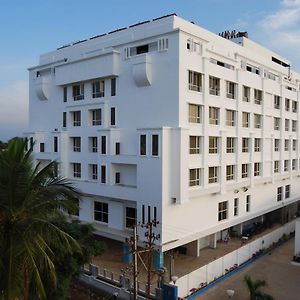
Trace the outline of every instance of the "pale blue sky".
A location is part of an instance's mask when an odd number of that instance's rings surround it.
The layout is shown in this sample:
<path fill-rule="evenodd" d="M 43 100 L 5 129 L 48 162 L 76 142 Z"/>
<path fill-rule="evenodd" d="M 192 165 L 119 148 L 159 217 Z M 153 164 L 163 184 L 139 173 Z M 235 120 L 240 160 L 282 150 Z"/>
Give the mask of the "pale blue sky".
<path fill-rule="evenodd" d="M 139 0 L 87 0 L 83 1 L 71 0 L 0 0 L 0 34 L 1 38 L 0 47 L 0 139 L 6 139 L 19 134 L 26 129 L 28 94 L 28 79 L 27 68 L 38 63 L 39 54 L 50 51 L 63 44 L 106 32 L 145 20 L 151 19 L 165 14 L 174 13 L 203 27 L 213 32 L 220 32 L 226 30 L 233 30 L 248 31 L 250 38 L 270 48 L 292 61 L 292 66 L 300 72 L 300 0 L 153 0 L 149 1 Z"/>

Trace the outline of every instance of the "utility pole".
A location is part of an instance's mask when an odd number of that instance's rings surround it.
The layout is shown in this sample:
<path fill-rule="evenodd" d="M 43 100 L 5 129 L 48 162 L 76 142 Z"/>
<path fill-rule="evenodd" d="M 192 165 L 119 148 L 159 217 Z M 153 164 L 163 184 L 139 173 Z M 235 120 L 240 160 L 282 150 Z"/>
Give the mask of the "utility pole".
<path fill-rule="evenodd" d="M 153 227 L 156 227 L 159 223 L 158 221 L 155 220 L 148 222 L 145 226 L 147 230 L 145 233 L 145 236 L 147 240 L 145 243 L 146 243 L 146 251 L 148 252 L 147 259 L 147 287 L 146 296 L 148 300 L 150 299 L 151 282 L 152 266 L 152 258 L 155 242 L 157 240 L 161 237 L 159 236 L 161 235 L 153 233 Z"/>

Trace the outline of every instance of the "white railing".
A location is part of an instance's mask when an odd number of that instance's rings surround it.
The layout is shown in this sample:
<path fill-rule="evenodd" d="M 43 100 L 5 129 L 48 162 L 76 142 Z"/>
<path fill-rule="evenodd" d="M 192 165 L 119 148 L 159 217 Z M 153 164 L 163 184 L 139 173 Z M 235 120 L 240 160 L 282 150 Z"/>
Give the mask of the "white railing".
<path fill-rule="evenodd" d="M 178 287 L 178 296 L 183 298 L 189 295 L 193 290 L 198 289 L 212 282 L 218 278 L 226 274 L 230 269 L 240 265 L 252 258 L 254 254 L 263 249 L 266 249 L 271 246 L 281 238 L 283 234 L 289 234 L 295 230 L 295 220 L 275 230 L 251 242 L 250 242 L 234 251 L 231 252 L 220 258 L 215 260 L 208 264 L 180 278 L 175 282 Z"/>

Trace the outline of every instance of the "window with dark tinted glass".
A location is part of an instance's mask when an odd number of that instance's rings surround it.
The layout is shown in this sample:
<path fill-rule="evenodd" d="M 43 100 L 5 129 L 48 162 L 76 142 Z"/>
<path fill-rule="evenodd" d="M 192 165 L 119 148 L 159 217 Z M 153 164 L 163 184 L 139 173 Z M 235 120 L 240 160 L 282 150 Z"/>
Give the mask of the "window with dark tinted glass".
<path fill-rule="evenodd" d="M 115 109 L 113 106 L 111 109 L 111 124 L 113 127 L 116 123 L 115 118 Z"/>
<path fill-rule="evenodd" d="M 146 135 L 140 135 L 140 155 L 146 155 Z"/>
<path fill-rule="evenodd" d="M 94 205 L 94 219 L 101 222 L 108 223 L 108 204 L 106 203 L 100 202 L 96 202 L 95 200 Z"/>
<path fill-rule="evenodd" d="M 118 142 L 116 142 L 115 147 L 115 154 L 118 155 L 120 154 L 120 143 Z"/>
<path fill-rule="evenodd" d="M 111 81 L 111 96 L 115 96 L 116 94 L 116 78 L 112 78 Z"/>
<path fill-rule="evenodd" d="M 152 135 L 152 155 L 154 156 L 158 156 L 159 141 L 158 136 L 159 135 Z"/>
<path fill-rule="evenodd" d="M 147 44 L 145 45 L 143 45 L 136 47 L 136 54 L 138 54 L 136 55 L 145 53 L 149 52 L 149 45 Z"/>
<path fill-rule="evenodd" d="M 101 183 L 106 183 L 106 167 L 107 166 L 103 165 L 101 167 Z"/>
<path fill-rule="evenodd" d="M 58 152 L 58 137 L 55 136 L 53 142 L 53 150 L 54 152 Z"/>
<path fill-rule="evenodd" d="M 65 112 L 63 112 L 63 126 L 64 128 L 67 127 L 67 113 Z"/>
<path fill-rule="evenodd" d="M 126 228 L 131 228 L 135 225 L 136 225 L 137 222 L 136 221 L 137 217 L 136 208 L 130 207 L 126 207 Z"/>
<path fill-rule="evenodd" d="M 106 136 L 102 136 L 101 139 L 101 154 L 106 154 Z"/>
<path fill-rule="evenodd" d="M 115 175 L 115 182 L 116 184 L 120 184 L 120 172 L 116 172 Z"/>
<path fill-rule="evenodd" d="M 63 102 L 67 102 L 67 87 L 64 87 L 63 90 Z"/>
<path fill-rule="evenodd" d="M 45 144 L 44 143 L 40 143 L 40 152 L 45 152 Z"/>

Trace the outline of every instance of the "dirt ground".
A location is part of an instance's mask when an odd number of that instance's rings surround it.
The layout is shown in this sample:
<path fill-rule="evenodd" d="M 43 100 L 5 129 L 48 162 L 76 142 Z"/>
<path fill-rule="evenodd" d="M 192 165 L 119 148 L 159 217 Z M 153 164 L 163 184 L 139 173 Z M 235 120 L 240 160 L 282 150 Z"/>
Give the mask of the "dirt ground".
<path fill-rule="evenodd" d="M 249 275 L 254 279 L 259 279 L 266 280 L 268 284 L 268 287 L 264 288 L 263 291 L 273 296 L 275 300 L 300 300 L 300 266 L 293 266 L 290 262 L 294 253 L 294 239 L 292 239 L 283 245 L 272 251 L 272 253 L 261 258 L 249 266 L 226 279 L 222 281 L 202 294 L 194 298 L 198 300 L 211 300 L 228 299 L 226 292 L 226 290 L 231 289 L 235 291 L 235 293 L 231 300 L 245 300 L 250 299 L 243 279 L 245 275 Z"/>

